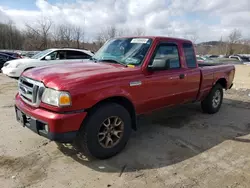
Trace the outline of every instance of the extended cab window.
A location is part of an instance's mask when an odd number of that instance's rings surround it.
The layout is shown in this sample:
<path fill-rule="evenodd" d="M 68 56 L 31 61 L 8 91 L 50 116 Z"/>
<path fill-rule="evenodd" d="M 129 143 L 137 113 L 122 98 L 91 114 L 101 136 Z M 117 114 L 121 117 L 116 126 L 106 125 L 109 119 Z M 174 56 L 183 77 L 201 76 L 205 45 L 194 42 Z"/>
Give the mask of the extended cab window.
<path fill-rule="evenodd" d="M 67 51 L 67 59 L 88 59 L 92 56 L 89 56 L 89 55 L 79 51 Z"/>
<path fill-rule="evenodd" d="M 152 60 L 150 63 L 150 65 L 157 66 L 162 66 L 166 65 L 165 69 L 173 69 L 180 68 L 180 60 L 178 50 L 178 48 L 176 44 L 160 44 L 156 49 Z M 165 64 L 163 65 L 157 65 L 159 64 Z"/>
<path fill-rule="evenodd" d="M 183 46 L 185 57 L 188 69 L 189 68 L 196 68 L 196 58 L 193 46 L 191 43 L 184 43 Z"/>

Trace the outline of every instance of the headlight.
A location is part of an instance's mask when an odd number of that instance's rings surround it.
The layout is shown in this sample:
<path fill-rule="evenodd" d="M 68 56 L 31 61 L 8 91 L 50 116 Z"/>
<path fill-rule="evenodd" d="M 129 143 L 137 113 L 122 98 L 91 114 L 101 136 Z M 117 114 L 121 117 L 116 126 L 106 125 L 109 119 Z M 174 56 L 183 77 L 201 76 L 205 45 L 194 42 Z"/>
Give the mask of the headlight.
<path fill-rule="evenodd" d="M 71 98 L 69 93 L 68 92 L 53 90 L 55 89 L 46 88 L 42 96 L 42 102 L 43 102 L 50 105 L 61 107 L 66 106 L 70 106 L 71 104 Z"/>
<path fill-rule="evenodd" d="M 21 64 L 22 63 L 17 64 L 9 63 L 6 65 L 10 68 L 16 68 L 20 66 Z"/>

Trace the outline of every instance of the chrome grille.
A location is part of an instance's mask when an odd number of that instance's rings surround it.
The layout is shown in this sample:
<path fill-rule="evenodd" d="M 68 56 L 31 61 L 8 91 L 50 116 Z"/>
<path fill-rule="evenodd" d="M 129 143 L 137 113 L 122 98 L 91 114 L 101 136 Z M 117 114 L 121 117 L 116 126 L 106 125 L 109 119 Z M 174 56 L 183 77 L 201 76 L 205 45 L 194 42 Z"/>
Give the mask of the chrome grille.
<path fill-rule="evenodd" d="M 38 107 L 39 105 L 41 101 L 41 97 L 45 87 L 43 83 L 38 81 L 33 80 L 26 77 L 20 77 L 18 83 L 19 93 L 23 101 L 29 104 L 30 105 Z"/>

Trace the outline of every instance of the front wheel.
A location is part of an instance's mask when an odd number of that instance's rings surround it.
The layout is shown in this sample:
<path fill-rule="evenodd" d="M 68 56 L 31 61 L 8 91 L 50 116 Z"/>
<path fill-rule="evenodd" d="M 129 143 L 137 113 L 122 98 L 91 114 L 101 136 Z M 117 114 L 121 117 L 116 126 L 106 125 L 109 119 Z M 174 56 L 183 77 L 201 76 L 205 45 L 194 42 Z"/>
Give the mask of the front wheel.
<path fill-rule="evenodd" d="M 209 114 L 213 114 L 219 111 L 220 108 L 223 100 L 223 89 L 221 85 L 220 84 L 216 84 L 211 90 L 207 97 L 201 102 L 201 107 L 203 111 L 204 112 Z"/>
<path fill-rule="evenodd" d="M 131 119 L 130 115 L 126 109 L 122 106 L 118 104 L 114 103 L 107 103 L 98 107 L 91 112 L 86 120 L 83 124 L 79 132 L 77 140 L 77 145 L 83 152 L 87 157 L 94 157 L 100 159 L 104 159 L 109 158 L 115 155 L 120 152 L 124 148 L 128 141 L 130 136 L 131 130 Z"/>

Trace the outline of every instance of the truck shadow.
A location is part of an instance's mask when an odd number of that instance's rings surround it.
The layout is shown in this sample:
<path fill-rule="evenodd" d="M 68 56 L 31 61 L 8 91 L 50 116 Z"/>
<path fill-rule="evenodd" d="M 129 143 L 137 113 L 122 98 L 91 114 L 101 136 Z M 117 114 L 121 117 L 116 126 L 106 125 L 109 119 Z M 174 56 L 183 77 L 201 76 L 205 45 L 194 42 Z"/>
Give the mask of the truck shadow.
<path fill-rule="evenodd" d="M 250 117 L 249 115 L 250 103 L 226 99 L 225 99 L 221 109 L 217 114 L 211 115 L 205 114 L 201 112 L 199 104 L 190 104 L 168 109 L 161 110 L 156 112 L 151 115 L 139 119 L 138 128 L 137 132 L 133 133 L 129 142 L 125 149 L 117 155 L 107 160 L 87 159 L 82 153 L 70 145 L 58 144 L 58 149 L 66 155 L 71 157 L 76 161 L 92 169 L 103 172 L 119 173 L 136 171 L 144 169 L 151 169 L 163 167 L 184 161 L 197 155 L 227 140 L 234 140 L 238 142 L 250 142 L 250 140 L 241 137 L 250 133 Z"/>

